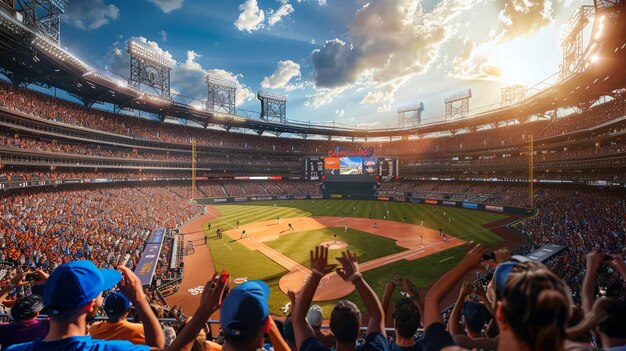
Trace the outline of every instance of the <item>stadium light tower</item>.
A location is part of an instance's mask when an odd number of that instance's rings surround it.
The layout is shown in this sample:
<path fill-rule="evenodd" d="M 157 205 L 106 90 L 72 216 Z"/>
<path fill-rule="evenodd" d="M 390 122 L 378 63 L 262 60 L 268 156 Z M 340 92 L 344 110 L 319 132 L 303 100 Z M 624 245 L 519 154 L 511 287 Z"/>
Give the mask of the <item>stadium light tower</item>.
<path fill-rule="evenodd" d="M 24 22 L 27 26 L 33 27 L 39 32 L 46 35 L 58 44 L 60 41 L 60 17 L 64 12 L 67 0 L 17 0 L 16 2 L 10 1 L 9 5 L 13 4 L 17 12 L 22 14 Z"/>
<path fill-rule="evenodd" d="M 421 123 L 422 113 L 424 110 L 424 102 L 418 102 L 420 103 L 399 106 L 397 109 L 398 119 L 398 129 L 413 128 L 418 127 Z"/>
<path fill-rule="evenodd" d="M 236 114 L 236 93 L 237 83 L 234 79 L 230 79 L 217 74 L 209 73 L 205 79 L 208 89 L 208 98 L 206 104 L 206 108 L 208 111 L 221 112 L 229 114 Z"/>
<path fill-rule="evenodd" d="M 571 16 L 562 38 L 561 45 L 563 53 L 563 60 L 560 67 L 559 80 L 564 80 L 575 74 L 580 72 L 584 69 L 583 60 L 583 32 L 585 28 L 590 21 L 589 18 L 595 14 L 595 8 L 591 4 L 582 6 Z"/>
<path fill-rule="evenodd" d="M 501 89 L 501 107 L 506 107 L 518 103 L 522 101 L 526 98 L 528 89 L 525 86 L 517 84 L 517 85 L 508 86 Z"/>
<path fill-rule="evenodd" d="M 444 98 L 445 108 L 445 120 L 451 120 L 457 118 L 463 118 L 469 116 L 469 100 L 472 96 L 471 88 L 465 90 L 459 91 L 448 96 Z"/>
<path fill-rule="evenodd" d="M 282 123 L 287 123 L 286 112 L 286 108 L 287 96 L 285 95 L 277 94 L 261 90 L 257 93 L 257 97 L 261 102 L 261 119 L 269 120 L 271 119 L 280 121 Z"/>
<path fill-rule="evenodd" d="M 130 63 L 130 86 L 140 89 L 142 84 L 153 88 L 161 97 L 170 98 L 170 75 L 173 64 L 172 60 L 157 52 L 147 44 L 139 40 L 133 39 L 128 41 L 128 52 L 131 58 Z"/>

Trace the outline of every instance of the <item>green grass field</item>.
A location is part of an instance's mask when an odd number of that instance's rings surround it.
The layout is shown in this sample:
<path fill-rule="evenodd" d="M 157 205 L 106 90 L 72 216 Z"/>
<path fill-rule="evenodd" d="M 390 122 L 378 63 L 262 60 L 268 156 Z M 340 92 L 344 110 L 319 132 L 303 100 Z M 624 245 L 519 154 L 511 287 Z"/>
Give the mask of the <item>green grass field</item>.
<path fill-rule="evenodd" d="M 284 219 L 292 217 L 331 216 L 359 217 L 367 218 L 371 212 L 372 218 L 382 219 L 387 210 L 391 213 L 387 220 L 402 221 L 405 216 L 408 222 L 419 225 L 422 220 L 425 226 L 436 230 L 440 228 L 451 235 L 467 241 L 472 240 L 491 246 L 499 243 L 501 239 L 482 226 L 505 217 L 500 214 L 462 209 L 404 203 L 373 201 L 339 200 L 288 200 L 216 205 L 222 215 L 211 221 L 211 231 L 207 233 L 209 237 L 208 243 L 216 270 L 226 269 L 235 277 L 244 277 L 264 280 L 271 288 L 270 307 L 272 314 L 282 315 L 280 308 L 288 302 L 288 298 L 278 287 L 279 278 L 288 272 L 282 267 L 259 252 L 249 250 L 237 242 L 225 237 L 218 240 L 215 236 L 217 227 L 229 231 L 239 219 L 241 225 L 275 219 L 279 216 Z M 405 249 L 396 246 L 394 241 L 371 234 L 352 230 L 350 235 L 345 235 L 342 228 L 327 228 L 300 233 L 285 235 L 266 244 L 308 267 L 309 250 L 321 242 L 332 240 L 333 232 L 341 233 L 341 238 L 349 244 L 350 248 L 358 253 L 360 262 L 364 262 L 398 252 Z M 414 261 L 399 261 L 364 273 L 365 279 L 381 297 L 385 284 L 397 274 L 407 276 L 419 287 L 429 286 L 445 272 L 454 266 L 464 256 L 464 248 L 457 247 Z M 321 304 L 327 318 L 336 301 L 330 301 Z M 361 306 L 355 292 L 346 297 Z M 452 217 L 452 223 L 448 221 L 447 217 Z"/>

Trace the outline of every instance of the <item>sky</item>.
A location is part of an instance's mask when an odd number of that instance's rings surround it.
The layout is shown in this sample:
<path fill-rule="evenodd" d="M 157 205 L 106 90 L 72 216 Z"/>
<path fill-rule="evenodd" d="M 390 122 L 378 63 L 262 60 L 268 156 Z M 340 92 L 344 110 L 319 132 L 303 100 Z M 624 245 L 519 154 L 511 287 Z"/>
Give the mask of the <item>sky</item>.
<path fill-rule="evenodd" d="M 61 45 L 83 60 L 120 75 L 129 76 L 129 57 L 125 47 L 129 39 L 141 40 L 172 61 L 172 93 L 184 96 L 196 106 L 208 97 L 204 76 L 210 72 L 237 80 L 237 109 L 260 112 L 260 103 L 256 98 L 256 91 L 264 90 L 287 95 L 287 119 L 304 122 L 335 123 L 360 128 L 376 128 L 397 127 L 397 106 L 424 102 L 423 123 L 443 120 L 444 97 L 464 89 L 472 89 L 471 114 L 500 106 L 500 88 L 514 84 L 531 87 L 556 73 L 562 60 L 560 36 L 571 14 L 582 5 L 591 4 L 589 0 L 223 0 L 69 0 L 61 25 Z"/>

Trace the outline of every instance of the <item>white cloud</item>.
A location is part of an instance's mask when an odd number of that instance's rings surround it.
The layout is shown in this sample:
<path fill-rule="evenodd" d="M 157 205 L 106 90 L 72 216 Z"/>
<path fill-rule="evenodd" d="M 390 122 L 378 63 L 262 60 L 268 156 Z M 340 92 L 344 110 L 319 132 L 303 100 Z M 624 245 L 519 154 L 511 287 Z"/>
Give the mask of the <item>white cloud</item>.
<path fill-rule="evenodd" d="M 69 23 L 75 27 L 81 29 L 96 29 L 106 24 L 119 18 L 119 8 L 112 4 L 107 5 L 101 0 L 76 0 L 68 2 L 64 13 L 61 17 L 64 22 Z"/>
<path fill-rule="evenodd" d="M 470 9 L 476 0 L 441 0 L 432 13 L 425 15 L 421 7 L 421 0 L 374 0 L 362 6 L 356 13 L 353 21 L 349 26 L 346 41 L 337 38 L 326 41 L 323 47 L 312 52 L 312 57 L 316 87 L 331 88 L 352 85 L 364 76 L 369 76 L 374 83 L 385 83 L 401 78 L 407 78 L 427 71 L 439 56 L 441 47 L 456 31 L 456 25 L 451 21 Z"/>
<path fill-rule="evenodd" d="M 326 6 L 327 4 L 327 0 L 311 0 L 309 1 L 314 1 L 318 3 L 318 5 L 322 6 Z M 295 0 L 299 3 L 301 3 L 306 1 L 308 0 Z M 283 0 L 278 0 L 281 2 L 283 2 Z M 287 0 L 286 2 L 288 2 Z"/>
<path fill-rule="evenodd" d="M 158 7 L 165 13 L 170 13 L 173 11 L 181 8 L 184 0 L 147 0 L 152 3 Z"/>
<path fill-rule="evenodd" d="M 162 40 L 166 42 L 168 39 L 168 33 L 164 30 L 162 30 L 158 32 L 162 39 Z"/>
<path fill-rule="evenodd" d="M 238 30 L 242 31 L 244 30 L 250 32 L 257 30 L 263 27 L 263 22 L 265 18 L 264 11 L 259 8 L 258 5 L 257 0 L 247 0 L 238 7 L 242 11 L 238 18 L 234 23 Z"/>
<path fill-rule="evenodd" d="M 305 102 L 305 106 L 314 108 L 318 108 L 322 106 L 326 105 L 332 102 L 335 97 L 339 97 L 347 88 L 342 86 L 341 88 L 327 89 L 319 89 L 312 95 L 307 96 L 307 101 Z"/>
<path fill-rule="evenodd" d="M 284 17 L 294 12 L 294 7 L 290 4 L 286 3 L 281 6 L 278 10 L 274 11 L 270 11 L 268 21 L 268 23 L 270 27 L 281 21 Z"/>
<path fill-rule="evenodd" d="M 497 31 L 499 32 L 498 41 L 506 41 L 517 37 L 529 35 L 539 31 L 542 28 L 554 22 L 556 13 L 559 11 L 563 2 L 562 0 L 499 0 L 498 3 L 503 5 L 498 15 L 498 19 L 501 23 L 501 28 Z"/>
<path fill-rule="evenodd" d="M 368 92 L 364 98 L 360 102 L 360 104 L 367 104 L 388 103 L 392 103 L 395 101 L 394 94 L 397 89 L 397 87 L 392 84 L 388 84 L 384 90 L 379 90 L 372 92 Z"/>
<path fill-rule="evenodd" d="M 377 107 L 376 112 L 387 112 L 391 111 L 392 107 L 390 104 L 387 104 Z"/>
<path fill-rule="evenodd" d="M 307 87 L 309 87 L 313 85 L 312 82 L 304 81 L 299 81 L 301 82 L 292 83 L 288 84 L 283 87 L 285 91 L 289 92 L 290 91 L 298 90 L 303 89 Z"/>
<path fill-rule="evenodd" d="M 300 76 L 300 65 L 290 60 L 283 61 L 279 61 L 277 65 L 276 69 L 270 77 L 266 77 L 265 76 L 260 85 L 264 88 L 268 88 L 272 89 L 284 87 L 292 78 Z"/>
<path fill-rule="evenodd" d="M 464 49 L 462 53 L 454 58 L 452 62 L 452 69 L 447 76 L 465 80 L 497 80 L 502 74 L 501 68 L 496 65 L 491 63 L 490 59 L 495 56 L 494 51 L 497 50 L 493 41 L 483 43 L 478 45 L 473 41 L 466 39 L 464 42 Z"/>
<path fill-rule="evenodd" d="M 339 117 L 343 117 L 345 113 L 345 110 L 341 109 L 337 110 L 335 110 L 335 114 Z"/>

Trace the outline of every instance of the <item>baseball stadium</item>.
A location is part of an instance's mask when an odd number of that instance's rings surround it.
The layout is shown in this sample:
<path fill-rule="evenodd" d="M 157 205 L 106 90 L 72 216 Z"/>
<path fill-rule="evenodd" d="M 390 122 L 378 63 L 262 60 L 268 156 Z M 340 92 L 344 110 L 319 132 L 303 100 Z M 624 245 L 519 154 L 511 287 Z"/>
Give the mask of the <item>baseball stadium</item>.
<path fill-rule="evenodd" d="M 590 350 L 626 348 L 626 99 L 626 3 L 621 0 L 526 1 L 418 0 L 328 1 L 249 0 L 211 4 L 193 0 L 114 1 L 110 0 L 0 0 L 0 350 L 69 349 L 265 350 L 288 351 L 338 350 L 405 351 L 462 349 L 509 350 L 564 350 L 567 344 Z"/>

